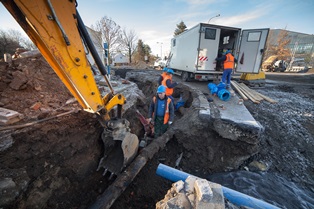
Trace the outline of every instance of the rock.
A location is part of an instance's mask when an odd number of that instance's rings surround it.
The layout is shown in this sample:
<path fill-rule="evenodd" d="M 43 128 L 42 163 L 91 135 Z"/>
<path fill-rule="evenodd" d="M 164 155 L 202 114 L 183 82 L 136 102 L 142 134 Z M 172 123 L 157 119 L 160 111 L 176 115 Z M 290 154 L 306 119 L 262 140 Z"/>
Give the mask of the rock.
<path fill-rule="evenodd" d="M 172 186 L 168 191 L 163 200 L 159 201 L 156 205 L 156 209 L 169 209 L 175 208 L 182 209 L 186 208 L 201 209 L 209 209 L 207 208 L 216 209 L 224 209 L 225 207 L 223 194 L 221 185 L 211 182 L 210 182 L 205 179 L 201 179 L 193 176 L 189 176 L 184 182 L 180 180 L 172 185 Z M 184 185 L 184 189 L 185 190 L 181 189 L 183 183 Z"/>
<path fill-rule="evenodd" d="M 13 110 L 11 110 L 4 108 L 0 108 L 0 125 L 7 125 L 15 123 L 19 121 L 23 118 L 22 114 L 19 113 Z"/>
<path fill-rule="evenodd" d="M 16 169 L 0 170 L 0 205 L 3 206 L 7 205 L 11 205 L 15 202 L 17 197 L 24 191 L 25 191 L 30 180 L 25 170 L 26 169 L 20 168 L 22 169 Z"/>
<path fill-rule="evenodd" d="M 268 170 L 268 166 L 264 163 L 256 161 L 254 161 L 250 163 L 249 166 L 249 170 L 254 171 L 266 171 Z"/>
<path fill-rule="evenodd" d="M 196 198 L 198 201 L 205 202 L 209 202 L 213 196 L 213 193 L 211 189 L 207 180 L 203 179 L 197 179 L 194 184 L 195 194 L 196 192 Z"/>
<path fill-rule="evenodd" d="M 37 102 L 33 104 L 30 108 L 34 110 L 38 110 L 41 106 L 42 105 L 41 102 Z"/>
<path fill-rule="evenodd" d="M 0 201 L 0 205 L 4 205 L 9 203 L 13 201 L 17 196 L 18 195 L 13 193 L 15 193 L 14 189 L 16 186 L 15 182 L 10 178 L 3 178 L 5 179 L 0 179 L 0 190 L 1 196 Z"/>
<path fill-rule="evenodd" d="M 21 90 L 26 88 L 27 87 L 26 84 L 28 81 L 28 80 L 24 73 L 20 71 L 16 71 L 12 73 L 13 75 L 13 79 L 9 85 L 12 89 L 17 90 Z"/>
<path fill-rule="evenodd" d="M 14 142 L 12 137 L 11 134 L 6 134 L 2 133 L 2 136 L 0 138 L 0 152 L 4 151 L 11 147 L 12 146 Z"/>

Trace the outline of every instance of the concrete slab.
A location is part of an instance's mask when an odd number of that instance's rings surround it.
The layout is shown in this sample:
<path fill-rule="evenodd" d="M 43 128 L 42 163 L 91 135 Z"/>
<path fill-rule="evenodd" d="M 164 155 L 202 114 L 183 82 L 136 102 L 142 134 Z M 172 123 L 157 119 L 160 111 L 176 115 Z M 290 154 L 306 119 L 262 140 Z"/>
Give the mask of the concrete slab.
<path fill-rule="evenodd" d="M 239 124 L 242 124 L 252 126 L 257 128 L 258 129 L 262 128 L 262 126 L 255 120 L 251 114 L 247 109 L 243 103 L 239 103 L 240 98 L 236 95 L 232 95 L 229 101 L 223 101 L 216 96 L 211 96 L 211 98 L 213 98 L 215 104 L 218 108 L 220 113 L 221 119 L 225 120 L 229 120 Z"/>
<path fill-rule="evenodd" d="M 12 124 L 17 122 L 21 119 L 22 115 L 19 113 L 13 110 L 8 109 L 4 108 L 0 108 L 0 125 L 7 125 Z"/>

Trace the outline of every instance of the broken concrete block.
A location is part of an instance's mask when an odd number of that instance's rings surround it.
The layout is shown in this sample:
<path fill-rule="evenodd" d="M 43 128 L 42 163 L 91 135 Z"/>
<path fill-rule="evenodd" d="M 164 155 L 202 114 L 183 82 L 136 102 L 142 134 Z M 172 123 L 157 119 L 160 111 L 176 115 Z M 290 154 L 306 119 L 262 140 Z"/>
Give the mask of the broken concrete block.
<path fill-rule="evenodd" d="M 194 186 L 196 197 L 197 200 L 203 202 L 209 202 L 213 196 L 213 193 L 211 189 L 208 181 L 204 179 L 197 179 L 195 182 Z"/>
<path fill-rule="evenodd" d="M 19 121 L 23 118 L 23 115 L 13 110 L 11 110 L 4 108 L 0 108 L 0 125 L 7 125 L 15 123 Z"/>
<path fill-rule="evenodd" d="M 178 195 L 168 200 L 165 200 L 165 199 L 156 203 L 156 209 L 179 209 L 192 208 L 192 207 L 188 199 L 184 193 L 179 193 Z"/>
<path fill-rule="evenodd" d="M 205 209 L 209 208 L 214 209 L 224 209 L 225 207 L 224 197 L 223 195 L 222 186 L 219 184 L 218 184 L 208 181 L 210 187 L 213 193 L 213 195 L 209 202 L 206 202 L 198 201 L 196 197 L 195 206 L 195 208 L 200 209 Z"/>
<path fill-rule="evenodd" d="M 187 198 L 189 199 L 190 203 L 194 209 L 195 205 L 195 195 L 193 194 L 187 194 Z"/>
<path fill-rule="evenodd" d="M 42 104 L 39 102 L 37 102 L 33 104 L 30 108 L 34 110 L 38 110 L 41 106 Z"/>
<path fill-rule="evenodd" d="M 184 183 L 181 179 L 180 181 L 173 183 L 172 186 L 175 190 L 178 194 L 184 187 Z"/>
<path fill-rule="evenodd" d="M 194 185 L 197 178 L 192 176 L 188 176 L 188 177 L 185 181 L 185 186 L 184 184 L 185 188 L 185 192 L 189 194 L 193 194 L 194 192 Z"/>

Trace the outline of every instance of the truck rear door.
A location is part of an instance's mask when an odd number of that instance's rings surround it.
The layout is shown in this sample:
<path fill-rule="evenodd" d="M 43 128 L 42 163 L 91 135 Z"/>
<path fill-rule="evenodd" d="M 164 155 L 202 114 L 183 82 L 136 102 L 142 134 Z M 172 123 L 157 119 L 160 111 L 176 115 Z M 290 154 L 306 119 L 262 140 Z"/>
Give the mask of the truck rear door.
<path fill-rule="evenodd" d="M 199 51 L 198 56 L 196 61 L 197 65 L 197 70 L 200 71 L 206 71 L 210 70 L 211 71 L 215 71 L 215 67 L 216 65 L 214 63 L 217 56 L 219 41 L 220 33 L 220 29 L 218 28 L 211 27 L 202 25 L 201 29 L 199 45 Z"/>
<path fill-rule="evenodd" d="M 265 52 L 265 46 L 267 38 L 269 31 L 268 27 L 267 29 L 257 29 L 243 30 L 241 36 L 239 51 L 237 59 L 238 59 L 238 63 L 236 68 L 236 72 L 243 73 L 259 73 L 259 71 L 261 66 L 263 55 L 264 50 Z"/>

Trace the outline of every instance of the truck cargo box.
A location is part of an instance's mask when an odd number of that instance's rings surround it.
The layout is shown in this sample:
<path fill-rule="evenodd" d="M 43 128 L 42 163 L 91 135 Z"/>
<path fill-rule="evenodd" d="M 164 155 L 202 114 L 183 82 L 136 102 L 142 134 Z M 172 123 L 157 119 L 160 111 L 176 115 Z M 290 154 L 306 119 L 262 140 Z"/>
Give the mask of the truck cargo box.
<path fill-rule="evenodd" d="M 242 60 L 237 65 L 236 70 L 237 72 L 258 73 L 261 63 L 263 53 L 269 29 L 265 29 L 241 30 L 241 28 L 230 27 L 203 23 L 199 23 L 199 24 L 173 38 L 171 41 L 171 50 L 167 67 L 173 69 L 176 73 L 181 75 L 183 80 L 187 81 L 191 79 L 204 80 L 211 80 L 219 77 L 223 71 L 223 66 L 221 62 L 216 62 L 215 58 L 223 55 L 224 51 L 231 50 L 233 55 L 239 60 Z"/>

